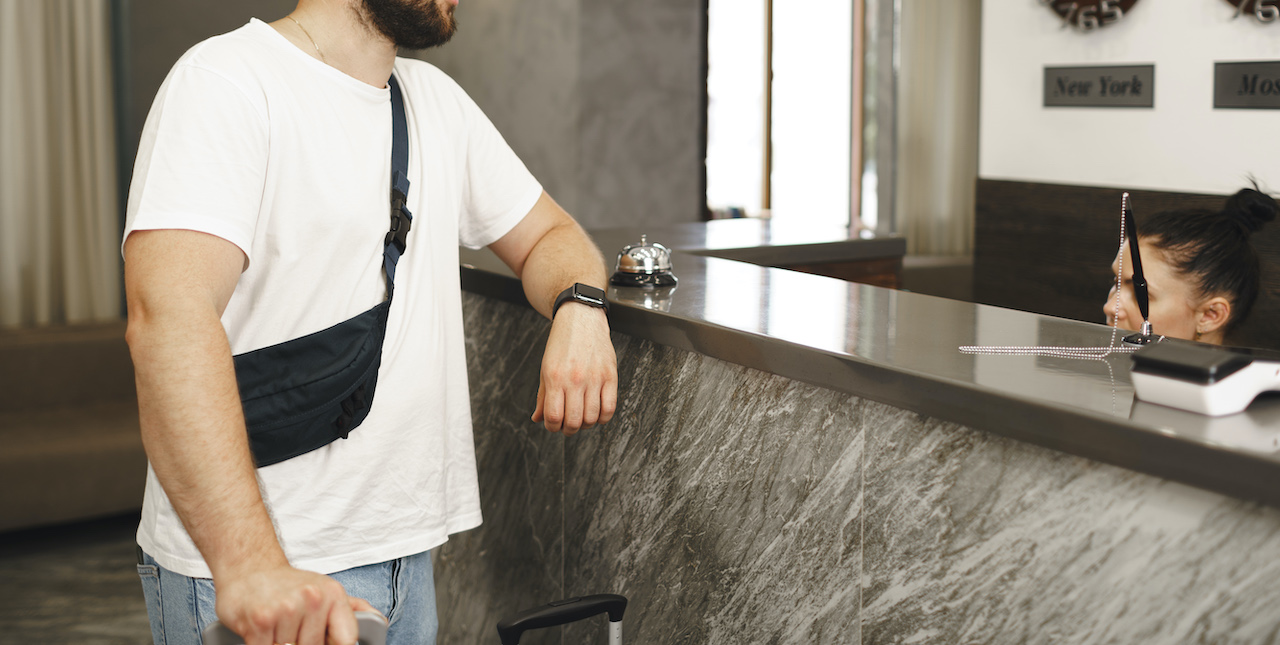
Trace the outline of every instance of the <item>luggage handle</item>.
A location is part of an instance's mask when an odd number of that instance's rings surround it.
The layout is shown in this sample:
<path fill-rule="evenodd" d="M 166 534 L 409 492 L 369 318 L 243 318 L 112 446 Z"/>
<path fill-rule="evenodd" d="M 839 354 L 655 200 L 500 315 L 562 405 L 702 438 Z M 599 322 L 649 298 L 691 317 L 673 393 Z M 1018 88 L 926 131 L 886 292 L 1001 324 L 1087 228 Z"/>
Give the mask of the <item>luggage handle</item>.
<path fill-rule="evenodd" d="M 375 612 L 365 611 L 357 611 L 355 614 L 359 630 L 358 645 L 385 645 L 388 628 L 388 622 L 382 615 Z M 202 637 L 203 645 L 244 645 L 244 639 L 224 625 L 219 622 L 211 623 L 203 632 Z"/>
<path fill-rule="evenodd" d="M 597 594 L 588 596 L 571 598 L 552 602 L 546 605 L 527 610 L 499 622 L 497 626 L 502 645 L 518 645 L 521 636 L 525 631 L 556 626 L 579 621 L 605 612 L 609 613 L 610 629 L 610 645 L 621 645 L 621 623 L 628 600 L 623 596 L 614 594 Z"/>

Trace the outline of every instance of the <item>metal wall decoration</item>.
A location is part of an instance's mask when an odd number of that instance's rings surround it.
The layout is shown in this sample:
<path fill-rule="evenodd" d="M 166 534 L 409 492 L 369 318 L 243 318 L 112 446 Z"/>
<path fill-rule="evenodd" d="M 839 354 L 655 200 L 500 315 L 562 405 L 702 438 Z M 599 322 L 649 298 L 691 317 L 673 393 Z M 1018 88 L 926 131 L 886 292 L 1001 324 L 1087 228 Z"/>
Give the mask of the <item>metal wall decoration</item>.
<path fill-rule="evenodd" d="M 1263 23 L 1273 23 L 1280 20 L 1280 0 L 1225 0 L 1236 9 L 1234 19 L 1246 14 Z"/>
<path fill-rule="evenodd" d="M 1118 21 L 1131 10 L 1138 0 L 1036 0 L 1041 4 L 1050 8 L 1062 21 L 1062 28 L 1073 27 L 1080 31 L 1089 32 Z M 1260 1 L 1258 0 L 1237 0 L 1241 2 Z M 1265 2 L 1274 2 L 1278 0 L 1259 0 Z"/>

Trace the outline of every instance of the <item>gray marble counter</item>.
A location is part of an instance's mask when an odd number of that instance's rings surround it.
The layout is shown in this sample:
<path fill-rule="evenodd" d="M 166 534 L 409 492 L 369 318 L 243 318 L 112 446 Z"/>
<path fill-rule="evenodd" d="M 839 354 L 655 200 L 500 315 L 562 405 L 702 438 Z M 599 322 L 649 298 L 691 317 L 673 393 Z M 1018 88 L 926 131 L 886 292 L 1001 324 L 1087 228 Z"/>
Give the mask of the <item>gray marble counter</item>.
<path fill-rule="evenodd" d="M 1094 360 L 964 354 L 961 345 L 1096 346 L 1114 341 L 1106 327 L 867 286 L 703 255 L 680 239 L 673 262 L 681 281 L 673 291 L 611 289 L 613 340 L 618 357 L 619 408 L 611 424 L 566 439 L 530 422 L 549 324 L 527 306 L 515 278 L 488 253 L 465 253 L 463 275 L 468 360 L 484 526 L 454 537 L 435 554 L 442 643 L 489 642 L 499 617 L 558 598 L 609 591 L 630 597 L 624 629 L 628 641 L 667 645 L 718 643 L 1139 644 L 1280 642 L 1280 527 L 1279 400 L 1259 400 L 1244 414 L 1216 420 L 1133 401 L 1126 354 Z M 603 619 L 527 636 L 527 645 L 602 641 Z M 594 234 L 607 251 L 639 239 L 666 242 L 667 231 L 634 229 Z"/>
<path fill-rule="evenodd" d="M 1277 643 L 1280 639 L 1280 511 L 877 401 L 712 357 L 710 351 L 790 372 L 795 364 L 769 363 L 782 354 L 739 337 L 759 332 L 680 330 L 654 323 L 666 342 L 703 347 L 694 352 L 626 333 L 615 333 L 621 400 L 611 424 L 567 438 L 530 423 L 548 324 L 528 307 L 466 292 L 467 352 L 484 525 L 451 538 L 435 555 L 442 643 L 494 643 L 494 623 L 505 615 L 558 598 L 605 592 L 627 595 L 626 642 L 656 645 L 743 643 L 1064 644 Z M 603 642 L 603 617 L 567 628 L 531 633 L 525 645 Z M 1089 364 L 1079 389 L 1099 410 L 1086 419 L 1110 417 L 1113 391 L 1103 363 Z M 948 368 L 949 380 L 996 388 L 987 366 L 966 372 L 962 365 Z M 840 375 L 817 350 L 803 350 L 813 381 Z M 889 318 L 893 303 L 859 296 L 860 312 Z M 1035 370 L 1050 379 L 1079 370 L 1050 360 Z M 922 360 L 905 353 L 865 359 L 877 364 Z M 1116 386 L 1116 412 L 1129 403 Z"/>
<path fill-rule="evenodd" d="M 611 287 L 611 323 L 617 332 L 1027 442 L 1243 498 L 1280 506 L 1280 398 L 1261 398 L 1244 414 L 1214 419 L 1134 400 L 1127 353 L 1092 360 L 1037 356 L 978 355 L 959 352 L 960 346 L 1105 346 L 1119 341 L 1108 327 L 853 283 L 705 255 L 762 246 L 773 256 L 804 262 L 806 254 L 819 247 L 827 259 L 863 258 L 891 252 L 900 239 L 840 239 L 839 232 L 770 230 L 766 222 L 731 229 L 732 221 L 645 229 L 615 229 L 592 232 L 607 256 L 646 233 L 649 240 L 672 246 L 677 287 L 663 291 Z M 522 291 L 509 270 L 486 251 L 462 251 L 464 290 L 523 304 Z"/>
<path fill-rule="evenodd" d="M 1280 400 L 1261 400 L 1240 416 L 1212 419 L 1133 401 L 1126 354 L 1096 360 L 963 354 L 961 345 L 1096 346 L 1114 341 L 1109 328 L 845 282 L 692 253 L 711 244 L 685 229 L 598 231 L 595 237 L 607 251 L 638 240 L 641 233 L 679 249 L 672 260 L 681 283 L 673 290 L 610 289 L 613 340 L 618 358 L 619 408 L 611 424 L 566 439 L 531 423 L 548 323 L 525 304 L 517 281 L 488 253 L 465 253 L 463 304 L 484 526 L 452 538 L 435 556 L 442 643 L 489 642 L 499 617 L 561 597 L 606 592 L 627 595 L 626 640 L 652 644 L 787 643 L 1072 644 L 1280 643 L 1280 538 L 1279 479 Z M 527 636 L 528 644 L 602 641 L 603 619 Z"/>

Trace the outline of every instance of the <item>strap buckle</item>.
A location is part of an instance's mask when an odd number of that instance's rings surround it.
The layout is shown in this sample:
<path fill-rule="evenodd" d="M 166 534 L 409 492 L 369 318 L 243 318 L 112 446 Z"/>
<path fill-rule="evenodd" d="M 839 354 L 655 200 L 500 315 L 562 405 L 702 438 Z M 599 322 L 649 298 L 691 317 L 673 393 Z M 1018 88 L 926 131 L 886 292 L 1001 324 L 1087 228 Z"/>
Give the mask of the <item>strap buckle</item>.
<path fill-rule="evenodd" d="M 384 246 L 395 245 L 398 252 L 402 255 L 407 247 L 407 236 L 411 228 L 412 220 L 412 213 L 406 208 L 406 195 L 398 189 L 393 189 L 391 199 L 390 228 L 384 240 Z"/>

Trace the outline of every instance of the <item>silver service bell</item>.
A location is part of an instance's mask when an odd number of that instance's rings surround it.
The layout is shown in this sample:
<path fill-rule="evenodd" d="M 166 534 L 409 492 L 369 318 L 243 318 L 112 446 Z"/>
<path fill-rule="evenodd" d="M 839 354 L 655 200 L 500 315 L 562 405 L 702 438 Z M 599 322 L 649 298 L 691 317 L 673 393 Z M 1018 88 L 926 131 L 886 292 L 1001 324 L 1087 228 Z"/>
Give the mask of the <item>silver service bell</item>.
<path fill-rule="evenodd" d="M 618 255 L 615 271 L 610 280 L 612 284 L 620 286 L 647 287 L 662 287 L 676 285 L 677 279 L 672 272 L 670 249 L 658 243 L 647 243 L 647 236 L 642 235 L 640 243 L 626 246 Z"/>

